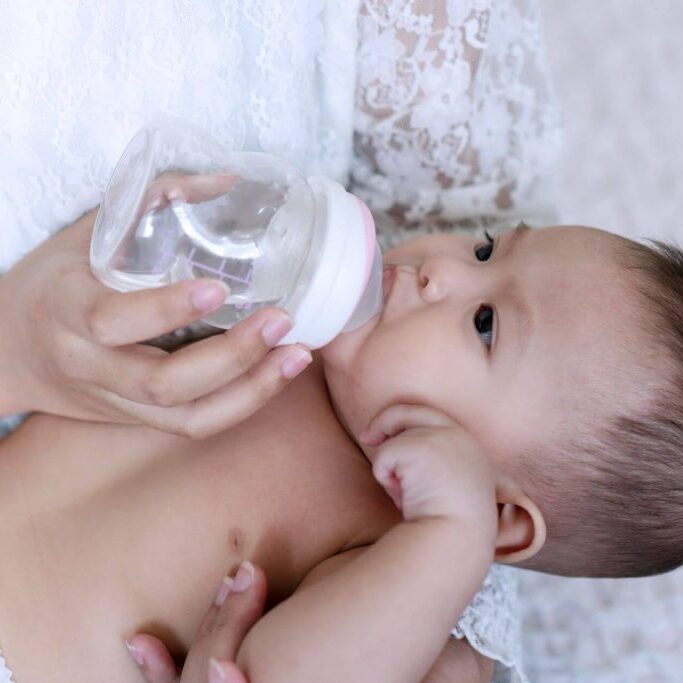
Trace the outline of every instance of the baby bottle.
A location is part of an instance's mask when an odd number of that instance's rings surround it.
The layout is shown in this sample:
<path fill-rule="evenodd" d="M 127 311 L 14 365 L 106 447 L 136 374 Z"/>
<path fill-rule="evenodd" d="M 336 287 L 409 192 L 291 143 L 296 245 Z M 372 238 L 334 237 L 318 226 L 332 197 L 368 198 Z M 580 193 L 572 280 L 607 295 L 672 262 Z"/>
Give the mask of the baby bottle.
<path fill-rule="evenodd" d="M 202 320 L 214 326 L 227 329 L 261 307 L 276 306 L 288 311 L 294 326 L 279 344 L 299 342 L 318 349 L 340 333 L 360 327 L 382 308 L 382 261 L 372 218 L 366 206 L 337 183 L 322 177 L 304 177 L 288 162 L 264 153 L 228 151 L 200 129 L 180 119 L 168 117 L 140 130 L 128 145 L 114 171 L 97 216 L 91 246 L 90 260 L 93 272 L 105 284 L 122 292 L 157 287 L 189 278 L 218 278 L 231 288 L 223 305 Z"/>

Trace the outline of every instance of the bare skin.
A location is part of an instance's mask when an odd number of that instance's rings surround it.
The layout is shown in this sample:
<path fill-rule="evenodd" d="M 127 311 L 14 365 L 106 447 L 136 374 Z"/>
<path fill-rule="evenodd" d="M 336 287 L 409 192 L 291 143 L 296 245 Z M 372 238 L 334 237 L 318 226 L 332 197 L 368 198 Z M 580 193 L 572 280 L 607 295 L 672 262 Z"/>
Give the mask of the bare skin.
<path fill-rule="evenodd" d="M 327 385 L 319 361 L 272 402 L 238 427 L 193 441 L 144 426 L 102 424 L 36 415 L 0 446 L 0 542 L 4 557 L 0 572 L 0 636 L 18 680 L 92 681 L 106 671 L 111 682 L 133 680 L 135 668 L 121 644 L 135 631 L 158 635 L 180 657 L 187 651 L 222 575 L 248 558 L 266 569 L 273 603 L 288 597 L 313 567 L 345 550 L 373 543 L 401 518 L 374 478 L 358 442 L 370 419 L 409 402 L 407 420 L 437 411 L 479 441 L 501 471 L 518 445 L 551 428 L 575 384 L 563 380 L 581 370 L 584 381 L 599 383 L 611 337 L 602 323 L 606 292 L 615 292 L 614 309 L 629 313 L 629 303 L 613 285 L 619 273 L 609 266 L 610 236 L 583 228 L 565 228 L 524 237 L 503 236 L 501 247 L 481 249 L 474 239 L 427 237 L 393 251 L 397 274 L 383 315 L 325 348 Z M 496 557 L 523 562 L 543 547 L 543 516 L 511 476 L 497 495 L 500 513 Z M 514 355 L 514 325 L 507 325 L 511 275 L 536 316 L 535 335 L 521 366 Z M 327 386 L 333 393 L 337 414 L 332 410 Z M 353 441 L 340 425 L 340 418 L 354 436 Z M 557 398 L 554 386 L 567 387 Z M 490 312 L 480 320 L 482 305 Z"/>
<path fill-rule="evenodd" d="M 341 428 L 331 406 L 318 362 L 264 408 L 241 425 L 206 439 L 193 441 L 144 426 L 96 423 L 36 414 L 0 445 L 0 544 L 4 556 L 0 568 L 0 629 L 2 644 L 18 681 L 91 682 L 107 670 L 111 683 L 141 679 L 123 643 L 138 631 L 158 636 L 181 658 L 188 650 L 225 571 L 234 571 L 245 558 L 262 566 L 268 577 L 271 603 L 287 597 L 312 567 L 342 550 L 373 542 L 401 518 L 373 476 L 364 455 Z"/>

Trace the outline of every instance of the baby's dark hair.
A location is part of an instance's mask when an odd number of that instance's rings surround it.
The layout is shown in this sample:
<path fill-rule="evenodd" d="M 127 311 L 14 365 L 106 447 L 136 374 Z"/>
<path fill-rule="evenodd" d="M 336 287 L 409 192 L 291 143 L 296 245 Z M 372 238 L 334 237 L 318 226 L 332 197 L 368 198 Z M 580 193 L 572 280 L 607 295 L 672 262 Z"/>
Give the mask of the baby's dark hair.
<path fill-rule="evenodd" d="M 643 357 L 656 355 L 658 368 L 656 380 L 642 390 L 647 397 L 637 410 L 624 407 L 599 424 L 586 424 L 548 444 L 549 459 L 536 457 L 530 452 L 521 455 L 520 466 L 545 516 L 548 529 L 546 547 L 524 566 L 556 574 L 601 577 L 628 577 L 652 575 L 674 569 L 683 563 L 683 249 L 658 241 L 650 241 L 647 245 L 621 239 L 620 262 L 636 286 L 644 333 Z M 571 477 L 566 476 L 567 463 L 571 463 Z M 585 398 L 590 410 L 590 397 Z"/>

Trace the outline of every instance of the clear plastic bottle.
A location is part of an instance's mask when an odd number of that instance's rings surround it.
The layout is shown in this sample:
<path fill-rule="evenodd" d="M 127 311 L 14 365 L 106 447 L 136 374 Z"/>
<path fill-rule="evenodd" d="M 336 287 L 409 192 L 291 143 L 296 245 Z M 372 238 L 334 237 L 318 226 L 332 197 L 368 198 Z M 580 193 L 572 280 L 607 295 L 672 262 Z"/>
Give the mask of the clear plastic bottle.
<path fill-rule="evenodd" d="M 197 127 L 182 120 L 168 117 L 140 130 L 129 144 L 114 171 L 96 220 L 91 247 L 91 266 L 97 278 L 120 292 L 155 287 L 186 279 L 210 277 L 221 279 L 231 288 L 225 303 L 203 320 L 216 327 L 229 328 L 260 307 L 277 306 L 290 312 L 295 326 L 280 344 L 301 342 L 314 349 L 324 345 L 341 332 L 357 328 L 382 309 L 382 260 L 371 215 L 363 203 L 334 181 L 319 177 L 303 178 L 290 164 L 270 155 L 251 152 L 230 152 Z"/>

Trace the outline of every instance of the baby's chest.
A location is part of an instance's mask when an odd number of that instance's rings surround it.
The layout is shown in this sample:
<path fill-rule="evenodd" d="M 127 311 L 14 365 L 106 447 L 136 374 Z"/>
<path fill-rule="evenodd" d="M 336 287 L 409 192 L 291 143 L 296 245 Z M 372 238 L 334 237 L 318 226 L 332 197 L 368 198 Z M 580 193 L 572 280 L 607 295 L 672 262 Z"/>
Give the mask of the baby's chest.
<path fill-rule="evenodd" d="M 313 567 L 347 547 L 376 540 L 395 521 L 395 512 L 389 500 L 373 479 L 369 466 L 342 441 L 328 438 L 322 447 L 320 437 L 304 430 L 297 434 L 291 427 L 273 429 L 271 424 L 253 434 L 235 435 L 224 443 L 216 443 L 197 465 L 196 489 L 203 492 L 199 517 L 215 519 L 214 534 L 228 554 L 231 565 L 235 567 L 244 558 L 263 566 L 269 578 L 271 601 L 276 602 L 290 594 Z M 182 524 L 196 527 L 198 521 L 191 522 L 188 515 Z"/>

